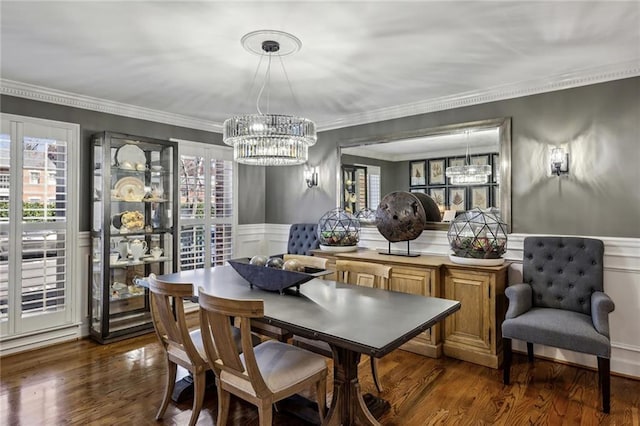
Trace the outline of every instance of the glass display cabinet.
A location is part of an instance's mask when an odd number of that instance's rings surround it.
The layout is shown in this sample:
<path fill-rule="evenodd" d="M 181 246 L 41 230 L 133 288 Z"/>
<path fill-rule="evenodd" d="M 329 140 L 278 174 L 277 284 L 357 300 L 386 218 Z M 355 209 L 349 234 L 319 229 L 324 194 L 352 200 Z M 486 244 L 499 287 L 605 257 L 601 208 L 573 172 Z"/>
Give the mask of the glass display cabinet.
<path fill-rule="evenodd" d="M 344 210 L 355 215 L 358 211 L 368 207 L 367 198 L 367 168 L 353 165 L 344 165 L 342 168 L 342 177 L 344 196 Z"/>
<path fill-rule="evenodd" d="M 153 328 L 150 315 L 148 291 L 141 279 L 151 273 L 162 274 L 177 271 L 177 221 L 178 201 L 176 196 L 177 180 L 177 143 L 109 132 L 92 135 L 92 158 L 93 168 L 92 191 L 92 251 L 90 269 L 89 313 L 91 336 L 100 342 L 104 343 L 148 332 Z"/>

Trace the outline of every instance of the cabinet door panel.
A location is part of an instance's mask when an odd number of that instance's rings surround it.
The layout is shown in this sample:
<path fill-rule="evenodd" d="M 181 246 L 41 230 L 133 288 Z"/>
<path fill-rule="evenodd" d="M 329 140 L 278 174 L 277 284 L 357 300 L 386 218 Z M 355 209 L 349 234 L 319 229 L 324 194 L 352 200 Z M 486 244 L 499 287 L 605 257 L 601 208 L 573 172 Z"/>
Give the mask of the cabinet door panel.
<path fill-rule="evenodd" d="M 489 314 L 490 309 L 488 296 L 490 281 L 490 276 L 483 274 L 472 274 L 451 270 L 446 273 L 445 284 L 445 298 L 461 301 L 461 309 L 446 319 L 445 332 L 445 343 L 457 343 L 483 350 L 490 351 L 490 330 Z"/>
<path fill-rule="evenodd" d="M 429 296 L 430 294 L 431 275 L 430 271 L 415 269 L 397 267 L 393 266 L 390 284 L 390 290 L 399 292 Z"/>
<path fill-rule="evenodd" d="M 431 296 L 432 290 L 432 276 L 436 273 L 430 269 L 418 269 L 398 267 L 394 266 L 392 270 L 389 289 L 393 291 L 426 296 Z M 437 343 L 435 337 L 439 332 L 439 326 L 437 325 L 414 337 L 414 341 L 424 344 L 429 344 L 434 345 Z"/>

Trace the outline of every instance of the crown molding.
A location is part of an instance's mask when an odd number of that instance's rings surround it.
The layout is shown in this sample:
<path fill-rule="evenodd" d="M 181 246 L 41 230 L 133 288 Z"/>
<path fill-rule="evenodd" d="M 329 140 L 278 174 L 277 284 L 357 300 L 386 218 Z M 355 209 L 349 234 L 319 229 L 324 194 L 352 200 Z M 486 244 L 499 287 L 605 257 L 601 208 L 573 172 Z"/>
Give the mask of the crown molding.
<path fill-rule="evenodd" d="M 331 130 L 416 115 L 474 105 L 549 92 L 640 76 L 640 59 L 573 72 L 536 80 L 524 81 L 476 91 L 472 91 L 428 100 L 378 109 L 356 114 L 348 115 L 335 120 L 317 122 L 317 128 L 322 131 Z"/>
<path fill-rule="evenodd" d="M 318 131 L 325 131 L 439 111 L 538 94 L 628 78 L 640 76 L 640 59 L 564 74 L 547 78 L 520 82 L 477 91 L 466 92 L 444 97 L 378 109 L 356 114 L 346 115 L 338 119 L 316 122 Z M 6 79 L 0 79 L 0 94 L 24 98 L 150 121 L 218 133 L 222 133 L 222 123 L 199 119 L 187 116 L 77 94 Z"/>
<path fill-rule="evenodd" d="M 182 127 L 213 132 L 222 133 L 222 124 L 214 122 L 191 117 L 107 100 L 44 87 L 6 79 L 0 79 L 0 94 L 73 107 L 132 118 L 145 120 Z"/>

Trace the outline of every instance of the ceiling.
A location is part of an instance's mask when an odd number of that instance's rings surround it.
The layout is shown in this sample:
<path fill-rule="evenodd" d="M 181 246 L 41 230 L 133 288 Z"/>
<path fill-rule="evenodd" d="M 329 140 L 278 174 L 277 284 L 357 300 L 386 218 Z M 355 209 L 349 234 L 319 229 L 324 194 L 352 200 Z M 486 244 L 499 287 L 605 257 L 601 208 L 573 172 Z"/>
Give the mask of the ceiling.
<path fill-rule="evenodd" d="M 3 93 L 51 101 L 135 116 L 156 116 L 165 121 L 216 131 L 229 115 L 256 112 L 257 89 L 263 81 L 261 73 L 251 88 L 260 57 L 245 51 L 239 41 L 244 34 L 261 28 L 290 32 L 302 40 L 302 50 L 283 59 L 295 98 L 291 93 L 278 62 L 274 63 L 269 94 L 262 97 L 261 110 L 276 113 L 299 114 L 314 120 L 322 130 L 586 84 L 640 75 L 640 2 L 524 1 L 477 2 L 450 1 L 290 2 L 161 2 L 70 1 L 20 2 L 1 1 L 1 72 Z"/>

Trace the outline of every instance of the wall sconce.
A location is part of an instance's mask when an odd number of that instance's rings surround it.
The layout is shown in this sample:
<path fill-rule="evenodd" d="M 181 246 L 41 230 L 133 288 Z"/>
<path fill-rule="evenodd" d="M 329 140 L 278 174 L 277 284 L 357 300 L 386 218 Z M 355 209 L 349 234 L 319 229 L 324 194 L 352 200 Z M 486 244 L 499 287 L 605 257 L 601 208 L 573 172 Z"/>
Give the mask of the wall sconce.
<path fill-rule="evenodd" d="M 551 173 L 557 176 L 564 174 L 568 174 L 569 166 L 569 155 L 564 148 L 559 147 L 555 147 L 550 150 Z"/>
<path fill-rule="evenodd" d="M 311 168 L 307 170 L 306 170 L 304 174 L 305 174 L 305 178 L 308 188 L 310 188 L 314 187 L 318 185 L 318 173 L 317 168 Z"/>

